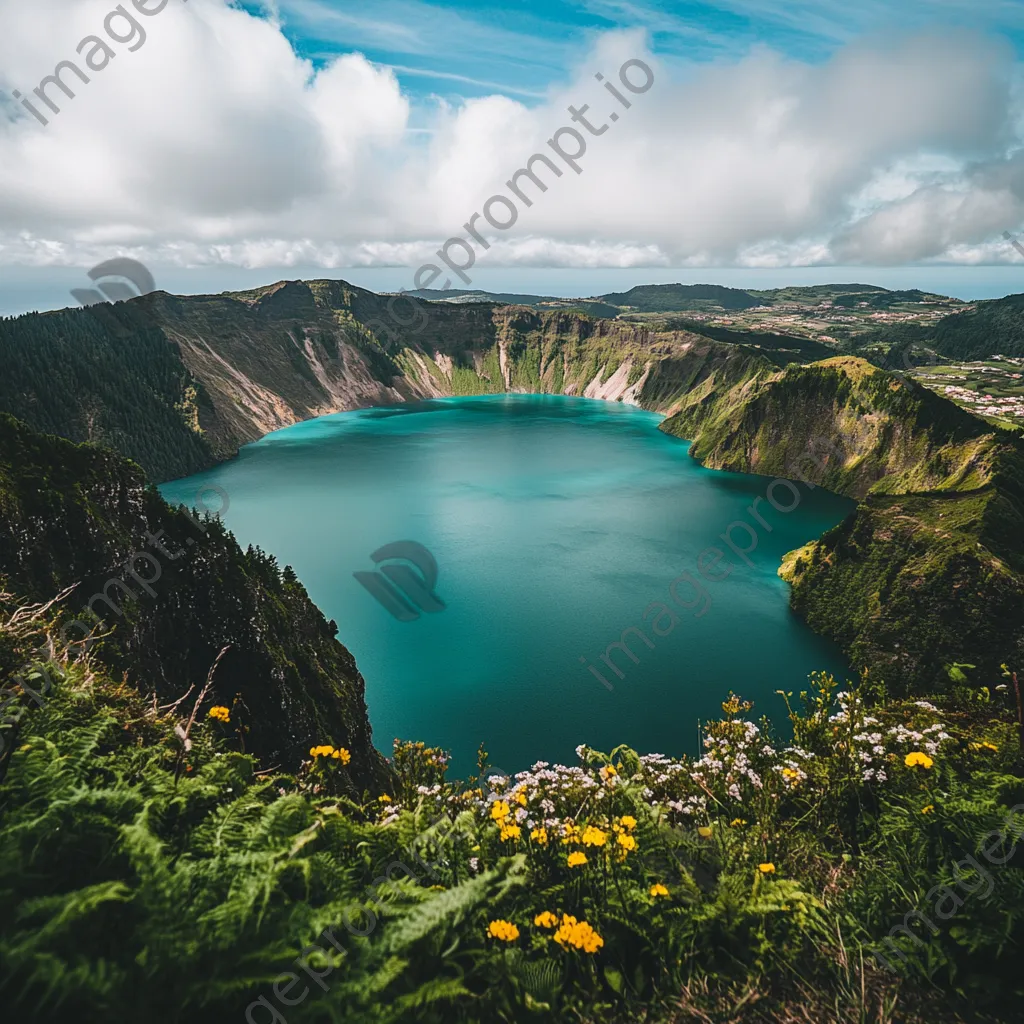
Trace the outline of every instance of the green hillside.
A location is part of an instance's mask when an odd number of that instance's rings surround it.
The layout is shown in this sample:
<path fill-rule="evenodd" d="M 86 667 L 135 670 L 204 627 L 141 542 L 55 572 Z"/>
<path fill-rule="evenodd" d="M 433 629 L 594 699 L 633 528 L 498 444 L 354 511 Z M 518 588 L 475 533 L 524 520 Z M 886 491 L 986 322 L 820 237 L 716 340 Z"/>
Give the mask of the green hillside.
<path fill-rule="evenodd" d="M 849 356 L 777 372 L 713 378 L 690 395 L 662 429 L 693 440 L 692 454 L 710 467 L 805 481 L 860 500 L 857 512 L 821 539 L 790 555 L 781 571 L 793 585 L 792 605 L 815 630 L 838 640 L 855 664 L 875 669 L 895 693 L 941 685 L 945 665 L 963 660 L 995 671 L 1006 652 L 1024 644 L 1024 454 L 1015 436 L 998 430 L 920 386 Z"/>
<path fill-rule="evenodd" d="M 728 310 L 746 309 L 760 304 L 758 299 L 746 291 L 717 285 L 701 285 L 664 284 L 637 286 L 625 292 L 604 294 L 600 299 L 615 306 L 629 306 L 641 312 L 665 312 L 703 309 L 716 306 Z"/>
<path fill-rule="evenodd" d="M 193 377 L 159 327 L 143 314 L 143 306 L 134 303 L 0 319 L 0 410 L 13 413 L 38 430 L 59 435 L 78 442 L 89 441 L 110 446 L 166 479 L 188 475 L 217 461 L 199 425 L 210 408 L 201 384 Z"/>
<path fill-rule="evenodd" d="M 988 359 L 993 355 L 1024 356 L 1024 292 L 998 299 L 980 301 L 947 316 L 930 326 L 896 326 L 876 329 L 858 339 L 862 344 L 888 347 L 916 346 L 925 350 L 932 350 L 951 359 L 967 361 Z"/>
<path fill-rule="evenodd" d="M 985 359 L 994 354 L 1024 357 L 1024 294 L 1014 294 L 1001 299 L 979 302 L 974 308 L 944 319 L 926 335 L 925 341 L 944 355 L 965 360 Z"/>
<path fill-rule="evenodd" d="M 48 601 L 69 587 L 60 605 L 66 640 L 84 642 L 88 633 L 98 662 L 164 703 L 178 700 L 193 686 L 199 688 L 222 651 L 211 691 L 219 703 L 238 707 L 237 719 L 246 726 L 245 747 L 282 766 L 296 766 L 315 735 L 330 734 L 359 754 L 361 770 L 352 777 L 358 789 L 378 786 L 385 775 L 383 763 L 373 751 L 363 695 L 364 683 L 349 652 L 336 641 L 336 625 L 327 623 L 290 570 L 281 570 L 273 557 L 253 548 L 244 553 L 220 521 L 172 510 L 146 481 L 138 467 L 109 451 L 41 435 L 0 413 L 0 590 L 13 590 L 29 600 Z M 217 508 L 221 500 L 212 494 L 195 502 Z"/>

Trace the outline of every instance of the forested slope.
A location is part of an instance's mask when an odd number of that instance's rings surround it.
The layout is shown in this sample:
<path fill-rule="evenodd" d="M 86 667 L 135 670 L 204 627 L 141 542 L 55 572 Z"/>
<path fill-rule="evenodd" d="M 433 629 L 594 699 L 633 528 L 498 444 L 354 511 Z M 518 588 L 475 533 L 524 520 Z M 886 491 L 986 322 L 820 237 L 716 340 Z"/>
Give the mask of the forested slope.
<path fill-rule="evenodd" d="M 280 765 L 296 765 L 318 737 L 329 736 L 358 755 L 357 787 L 377 787 L 384 777 L 383 762 L 373 749 L 363 693 L 364 683 L 349 652 L 335 639 L 337 627 L 326 622 L 292 572 L 283 572 L 272 557 L 252 548 L 244 553 L 219 521 L 170 509 L 136 466 L 114 453 L 40 434 L 0 413 L 0 575 L 7 589 L 34 600 L 49 600 L 66 587 L 75 587 L 61 604 L 66 641 L 82 641 L 91 630 L 99 660 L 163 703 L 180 699 L 192 685 L 200 689 L 220 653 L 225 650 L 213 678 L 213 694 L 225 706 L 239 705 L 236 720 L 246 727 L 245 747 Z"/>

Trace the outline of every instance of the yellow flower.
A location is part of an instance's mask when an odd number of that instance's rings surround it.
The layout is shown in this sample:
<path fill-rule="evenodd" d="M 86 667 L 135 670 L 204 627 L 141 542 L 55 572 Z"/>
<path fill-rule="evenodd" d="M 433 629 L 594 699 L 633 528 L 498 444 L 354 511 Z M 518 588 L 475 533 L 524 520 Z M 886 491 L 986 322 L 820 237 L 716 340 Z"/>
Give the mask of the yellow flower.
<path fill-rule="evenodd" d="M 510 815 L 510 808 L 508 803 L 504 801 L 496 801 L 491 808 L 491 816 L 493 820 L 500 823 Z"/>
<path fill-rule="evenodd" d="M 571 843 L 578 843 L 580 840 L 580 829 L 573 822 L 565 822 L 563 825 L 563 838 L 560 842 L 564 845 Z"/>
<path fill-rule="evenodd" d="M 926 769 L 930 769 L 933 765 L 933 759 L 923 752 L 915 751 L 905 756 L 905 764 L 909 767 L 920 766 Z"/>
<path fill-rule="evenodd" d="M 331 757 L 336 760 L 340 760 L 343 765 L 348 765 L 351 760 L 351 753 L 345 748 L 339 748 L 331 752 Z"/>
<path fill-rule="evenodd" d="M 522 806 L 527 806 L 527 795 L 523 792 L 519 792 L 514 796 L 515 801 Z"/>
<path fill-rule="evenodd" d="M 310 754 L 314 759 L 322 757 L 330 757 L 334 752 L 334 748 L 328 744 L 326 745 L 321 745 L 310 748 Z"/>
<path fill-rule="evenodd" d="M 775 865 L 769 861 L 758 865 L 758 869 L 762 874 L 766 875 L 775 873 Z"/>
<path fill-rule="evenodd" d="M 703 838 L 711 838 L 713 831 L 711 827 L 706 826 L 702 826 L 697 829 L 699 835 Z"/>
<path fill-rule="evenodd" d="M 602 779 L 606 782 L 610 782 L 618 773 L 616 768 L 612 765 L 608 765 L 601 768 L 599 773 Z"/>
<path fill-rule="evenodd" d="M 208 716 L 224 723 L 228 723 L 230 719 L 230 713 L 228 708 L 224 706 L 214 706 L 209 709 Z"/>
<path fill-rule="evenodd" d="M 604 846 L 607 840 L 607 833 L 589 824 L 584 831 L 582 837 L 582 844 L 589 846 Z"/>
<path fill-rule="evenodd" d="M 934 813 L 934 805 L 930 804 L 922 808 L 920 813 L 925 814 L 929 814 Z"/>
<path fill-rule="evenodd" d="M 383 794 L 378 797 L 378 801 L 384 803 L 388 803 L 392 801 L 392 799 L 388 794 Z"/>
<path fill-rule="evenodd" d="M 636 840 L 630 835 L 619 833 L 616 838 L 616 842 L 623 852 L 632 851 L 637 848 Z"/>
<path fill-rule="evenodd" d="M 511 824 L 502 824 L 501 828 L 500 839 L 503 841 L 516 840 L 521 837 L 521 829 L 519 825 Z"/>
<path fill-rule="evenodd" d="M 490 936 L 503 941 L 510 942 L 515 941 L 519 936 L 519 931 L 516 925 L 510 922 L 498 919 L 490 922 L 488 929 Z"/>
<path fill-rule="evenodd" d="M 534 917 L 534 925 L 538 927 L 547 928 L 554 928 L 558 922 L 557 916 L 549 911 L 545 911 Z"/>
<path fill-rule="evenodd" d="M 541 845 L 546 845 L 548 841 L 548 834 L 546 828 L 542 827 L 531 830 L 530 839 Z"/>
<path fill-rule="evenodd" d="M 781 773 L 784 779 L 789 782 L 792 787 L 795 787 L 800 782 L 800 773 L 795 769 L 788 767 L 783 767 Z"/>
<path fill-rule="evenodd" d="M 585 854 L 579 851 L 568 854 L 567 863 L 568 867 L 576 867 L 581 866 L 587 863 L 587 858 Z"/>
<path fill-rule="evenodd" d="M 603 938 L 585 921 L 580 922 L 574 917 L 567 915 L 563 915 L 562 922 L 558 929 L 552 937 L 561 947 L 571 946 L 589 953 L 594 953 L 604 945 Z"/>
<path fill-rule="evenodd" d="M 624 815 L 619 819 L 619 823 L 626 829 L 631 830 L 635 828 L 637 824 L 636 819 L 630 815 Z"/>
<path fill-rule="evenodd" d="M 999 750 L 998 746 L 987 741 L 980 742 L 973 742 L 968 746 L 972 750 L 979 751 L 985 749 L 996 752 Z"/>
<path fill-rule="evenodd" d="M 743 826 L 747 824 L 746 820 L 737 817 L 730 822 L 730 827 L 738 827 Z"/>
<path fill-rule="evenodd" d="M 657 898 L 658 897 L 669 897 L 669 891 L 662 883 L 656 883 L 650 887 L 649 893 L 651 897 Z"/>

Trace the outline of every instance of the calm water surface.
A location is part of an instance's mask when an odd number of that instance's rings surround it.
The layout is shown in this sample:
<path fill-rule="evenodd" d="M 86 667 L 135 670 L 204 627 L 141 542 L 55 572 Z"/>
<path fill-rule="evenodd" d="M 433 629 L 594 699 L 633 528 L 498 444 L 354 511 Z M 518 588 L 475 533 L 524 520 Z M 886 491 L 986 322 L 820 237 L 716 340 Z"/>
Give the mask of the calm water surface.
<path fill-rule="evenodd" d="M 537 760 L 571 762 L 579 742 L 604 749 L 626 742 L 642 752 L 682 753 L 696 749 L 697 721 L 715 715 L 731 688 L 756 702 L 755 712 L 785 718 L 776 689 L 798 690 L 814 668 L 849 674 L 837 647 L 812 633 L 788 609 L 788 586 L 775 575 L 782 555 L 836 525 L 854 506 L 848 499 L 804 488 L 796 511 L 781 514 L 762 500 L 758 509 L 773 531 L 760 528 L 751 567 L 725 549 L 732 573 L 721 582 L 707 582 L 696 571 L 697 558 L 738 518 L 754 523 L 745 510 L 770 482 L 765 478 L 705 470 L 688 456 L 688 444 L 658 431 L 659 416 L 627 406 L 566 397 L 513 395 L 450 399 L 328 416 L 269 434 L 217 469 L 160 488 L 168 500 L 194 505 L 198 488 L 213 483 L 231 496 L 225 520 L 242 544 L 257 544 L 296 570 L 316 604 L 339 625 L 339 639 L 353 651 L 367 684 L 367 698 L 376 744 L 387 753 L 395 736 L 450 748 L 459 774 L 472 769 L 478 744 L 486 742 L 493 764 L 514 772 Z M 408 622 L 397 621 L 352 575 L 375 568 L 369 555 L 387 543 L 413 540 L 431 550 L 440 568 L 436 591 L 446 609 Z M 600 658 L 633 626 L 642 628 L 653 650 L 635 632 L 627 638 L 639 664 L 613 649 L 621 679 Z M 683 581 L 675 591 L 688 610 L 672 603 L 669 587 L 682 572 L 690 572 L 704 592 Z M 580 661 L 596 666 L 615 688 L 609 691 Z M 654 601 L 673 607 L 677 622 L 659 608 L 643 615 Z"/>

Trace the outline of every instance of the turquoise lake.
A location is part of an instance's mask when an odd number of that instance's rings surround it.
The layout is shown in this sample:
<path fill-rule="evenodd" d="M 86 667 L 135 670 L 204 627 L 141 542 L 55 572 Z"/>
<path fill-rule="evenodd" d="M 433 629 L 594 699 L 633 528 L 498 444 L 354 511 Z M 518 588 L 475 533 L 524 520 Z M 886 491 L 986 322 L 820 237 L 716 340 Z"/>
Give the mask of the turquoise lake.
<path fill-rule="evenodd" d="M 453 751 L 455 775 L 471 772 L 479 743 L 485 742 L 493 765 L 513 773 L 537 760 L 570 763 L 580 742 L 605 750 L 624 742 L 643 752 L 678 754 L 696 750 L 698 721 L 716 716 L 731 689 L 756 702 L 755 710 L 785 724 L 784 707 L 776 689 L 799 690 L 815 668 L 850 675 L 839 648 L 813 633 L 788 610 L 788 585 L 775 574 L 783 555 L 840 522 L 854 506 L 850 500 L 801 486 L 799 505 L 785 514 L 764 499 L 771 479 L 702 469 L 688 454 L 689 444 L 658 431 L 661 416 L 624 405 L 557 396 L 509 395 L 440 400 L 326 416 L 269 434 L 214 470 L 160 487 L 168 501 L 196 505 L 200 487 L 216 485 L 230 496 L 224 519 L 242 545 L 257 544 L 294 569 L 323 613 L 338 623 L 340 640 L 354 653 L 363 676 L 376 746 L 389 754 L 393 738 L 418 739 Z M 435 594 L 445 607 L 406 622 L 394 617 L 353 574 L 378 570 L 369 556 L 385 545 L 410 540 L 430 550 L 439 568 Z M 746 520 L 758 539 L 747 565 L 720 538 L 734 521 Z M 706 576 L 729 576 L 714 583 L 697 572 L 698 556 L 711 546 L 725 553 L 716 566 L 705 556 Z M 752 546 L 749 533 L 737 527 L 731 532 L 737 546 Z M 760 496 L 757 508 L 770 532 L 745 510 Z M 794 499 L 784 487 L 774 497 L 784 508 Z M 609 650 L 629 628 L 628 647 Z M 587 669 L 598 669 L 612 690 Z"/>

